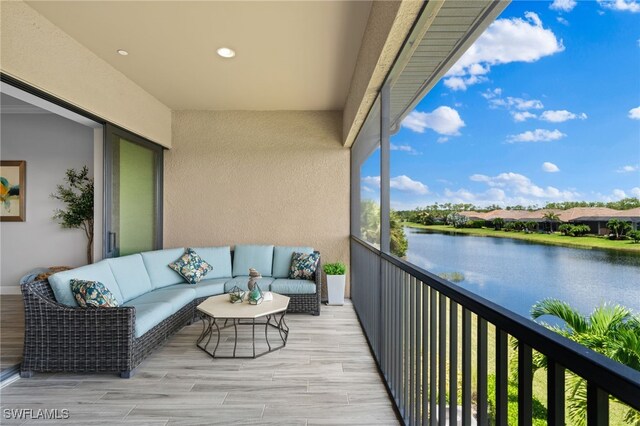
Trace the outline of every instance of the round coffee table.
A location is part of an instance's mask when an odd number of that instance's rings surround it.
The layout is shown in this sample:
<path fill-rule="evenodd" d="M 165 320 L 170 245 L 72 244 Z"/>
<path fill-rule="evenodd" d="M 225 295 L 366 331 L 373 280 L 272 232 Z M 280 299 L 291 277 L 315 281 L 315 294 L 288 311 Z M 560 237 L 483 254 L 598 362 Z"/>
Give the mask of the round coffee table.
<path fill-rule="evenodd" d="M 289 304 L 289 297 L 272 292 L 273 300 L 265 301 L 258 305 L 251 305 L 246 301 L 234 304 L 230 302 L 228 294 L 224 294 L 210 297 L 200 304 L 196 308 L 203 322 L 203 330 L 196 343 L 199 348 L 214 358 L 256 358 L 280 349 L 286 346 L 289 330 L 285 320 L 286 311 Z M 236 355 L 238 339 L 238 329 L 239 325 L 252 327 L 252 355 Z M 220 343 L 220 334 L 221 330 L 230 327 L 234 327 L 234 347 L 232 356 L 222 356 L 216 353 Z M 255 334 L 256 326 L 264 326 L 266 343 L 268 347 L 267 351 L 256 354 Z M 268 337 L 269 328 L 276 329 L 282 342 L 279 346 L 272 346 Z M 215 347 L 210 351 L 208 347 L 215 333 L 217 337 Z M 266 319 L 263 321 L 255 321 L 262 318 Z M 225 323 L 220 326 L 222 319 Z"/>

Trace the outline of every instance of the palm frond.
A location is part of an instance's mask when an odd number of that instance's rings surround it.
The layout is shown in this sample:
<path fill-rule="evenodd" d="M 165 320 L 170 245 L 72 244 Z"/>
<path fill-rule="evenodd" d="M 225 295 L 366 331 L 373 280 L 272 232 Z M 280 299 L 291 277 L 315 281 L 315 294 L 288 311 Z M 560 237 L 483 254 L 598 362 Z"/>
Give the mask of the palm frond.
<path fill-rule="evenodd" d="M 533 319 L 537 319 L 543 316 L 550 315 L 562 320 L 569 327 L 576 333 L 584 333 L 589 327 L 587 319 L 581 314 L 567 303 L 556 299 L 548 298 L 534 304 L 531 311 L 531 315 Z"/>

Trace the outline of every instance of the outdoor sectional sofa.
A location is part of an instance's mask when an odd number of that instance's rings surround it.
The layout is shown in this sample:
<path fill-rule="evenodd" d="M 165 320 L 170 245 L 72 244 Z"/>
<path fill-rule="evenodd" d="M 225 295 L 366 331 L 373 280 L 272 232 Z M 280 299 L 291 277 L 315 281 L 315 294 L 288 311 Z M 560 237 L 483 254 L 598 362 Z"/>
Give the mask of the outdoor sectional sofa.
<path fill-rule="evenodd" d="M 290 296 L 289 312 L 306 312 L 318 316 L 320 312 L 321 265 L 319 260 L 314 280 L 292 280 L 287 278 L 293 252 L 313 253 L 311 247 L 275 247 L 271 245 L 237 245 L 234 252 L 228 247 L 206 247 L 193 249 L 214 268 L 198 284 L 187 284 L 182 276 L 167 266 L 184 254 L 185 248 L 167 249 L 108 259 L 89 265 L 52 275 L 49 280 L 26 283 L 21 286 L 25 307 L 25 340 L 21 377 L 29 377 L 35 372 L 114 372 L 125 378 L 131 377 L 136 367 L 154 350 L 165 342 L 172 334 L 193 321 L 196 316 L 195 307 L 208 297 L 228 292 L 235 286 L 247 289 L 249 267 L 257 269 L 263 276 L 259 283 L 260 289 Z M 70 279 L 94 280 L 102 282 L 114 295 L 121 304 L 118 308 L 79 308 L 70 289 Z"/>

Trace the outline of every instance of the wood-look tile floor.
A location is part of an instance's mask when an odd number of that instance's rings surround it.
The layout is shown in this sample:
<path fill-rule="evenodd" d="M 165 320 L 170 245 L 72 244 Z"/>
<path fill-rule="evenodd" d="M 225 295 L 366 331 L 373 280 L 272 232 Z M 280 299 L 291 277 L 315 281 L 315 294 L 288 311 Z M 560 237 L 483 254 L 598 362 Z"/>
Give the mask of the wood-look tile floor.
<path fill-rule="evenodd" d="M 0 298 L 0 371 L 15 366 L 21 362 L 23 353 L 24 335 L 24 307 L 21 295 L 2 295 Z"/>
<path fill-rule="evenodd" d="M 197 424 L 208 425 L 394 425 L 398 422 L 351 304 L 340 307 L 324 307 L 320 317 L 300 314 L 287 314 L 287 322 L 291 330 L 286 348 L 257 359 L 234 360 L 212 359 L 194 346 L 202 329 L 201 322 L 185 327 L 140 366 L 135 377 L 128 380 L 112 375 L 85 375 L 36 373 L 32 379 L 21 379 L 0 390 L 1 414 L 7 409 L 69 409 L 69 419 L 58 421 L 65 424 L 134 424 L 157 425 Z M 239 351 L 250 349 L 250 328 L 244 327 L 239 333 Z M 234 328 L 226 328 L 223 333 L 220 350 L 230 350 Z M 2 424 L 48 424 L 45 420 L 19 421 L 2 418 Z M 264 340 L 264 328 L 260 335 L 256 329 L 256 340 Z M 270 333 L 270 341 L 275 342 L 277 336 Z"/>

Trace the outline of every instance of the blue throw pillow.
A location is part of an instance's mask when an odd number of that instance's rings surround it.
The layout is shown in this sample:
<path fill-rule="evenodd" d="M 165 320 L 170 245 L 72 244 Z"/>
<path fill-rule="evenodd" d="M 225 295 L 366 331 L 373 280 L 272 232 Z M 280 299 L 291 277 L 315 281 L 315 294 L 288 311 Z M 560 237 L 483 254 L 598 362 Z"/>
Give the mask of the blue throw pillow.
<path fill-rule="evenodd" d="M 83 308 L 89 308 L 87 307 L 97 308 L 118 307 L 119 303 L 109 289 L 104 286 L 101 282 L 75 279 L 71 279 L 70 282 L 71 290 L 79 306 Z"/>
<path fill-rule="evenodd" d="M 214 268 L 205 261 L 191 248 L 187 248 L 186 253 L 174 262 L 168 265 L 169 267 L 177 272 L 186 279 L 187 282 L 191 284 L 197 284 L 209 272 Z"/>
<path fill-rule="evenodd" d="M 290 279 L 299 279 L 312 280 L 316 271 L 317 265 L 319 258 L 319 253 L 313 253 L 309 254 L 293 252 L 291 266 L 289 276 Z"/>

